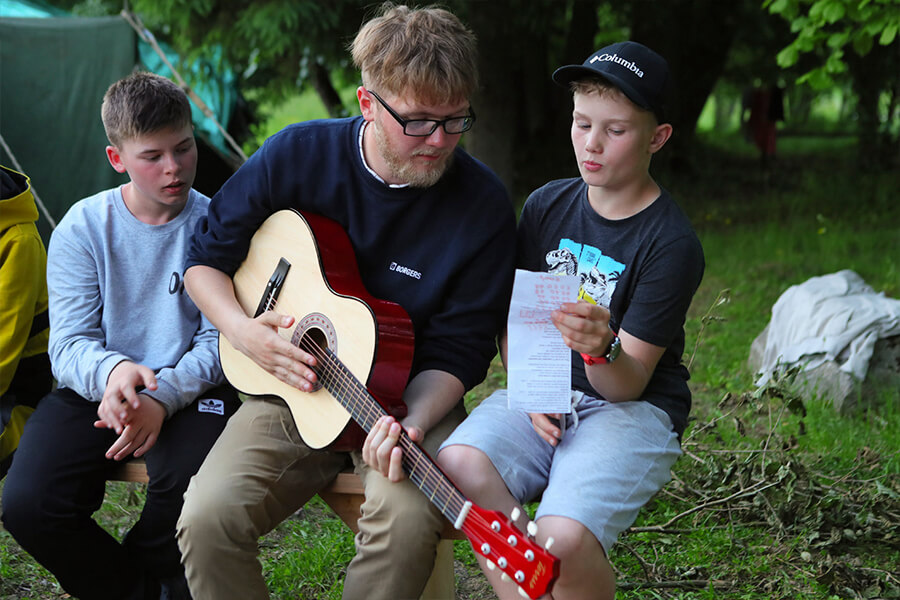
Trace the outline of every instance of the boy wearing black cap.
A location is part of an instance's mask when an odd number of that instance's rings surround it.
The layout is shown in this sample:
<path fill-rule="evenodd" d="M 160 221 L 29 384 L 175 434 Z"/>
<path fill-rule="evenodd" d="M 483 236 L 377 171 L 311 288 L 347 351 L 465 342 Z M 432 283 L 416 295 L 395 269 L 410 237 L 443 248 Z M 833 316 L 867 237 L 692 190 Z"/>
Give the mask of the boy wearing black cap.
<path fill-rule="evenodd" d="M 687 370 L 682 364 L 685 315 L 704 271 L 703 250 L 689 222 L 669 194 L 654 181 L 648 171 L 652 155 L 661 149 L 673 132 L 666 120 L 665 101 L 671 79 L 665 59 L 636 42 L 623 42 L 598 50 L 581 65 L 563 66 L 552 75 L 555 82 L 573 90 L 574 106 L 571 136 L 581 178 L 552 181 L 531 194 L 522 211 L 518 229 L 518 267 L 525 270 L 580 274 L 580 302 L 563 304 L 551 317 L 572 352 L 572 408 L 569 414 L 527 413 L 508 409 L 505 389 L 485 400 L 444 443 L 437 460 L 465 493 L 484 507 L 508 512 L 540 497 L 536 516 L 539 542 L 553 537 L 552 552 L 560 558 L 560 572 L 552 598 L 614 598 L 614 577 L 607 555 L 619 533 L 632 524 L 639 510 L 670 478 L 670 468 L 681 453 L 679 439 L 685 427 L 691 402 Z M 503 582 L 485 558 L 479 559 L 500 598 L 516 598 L 515 588 Z M 506 363 L 506 338 L 501 339 L 501 355 Z"/>

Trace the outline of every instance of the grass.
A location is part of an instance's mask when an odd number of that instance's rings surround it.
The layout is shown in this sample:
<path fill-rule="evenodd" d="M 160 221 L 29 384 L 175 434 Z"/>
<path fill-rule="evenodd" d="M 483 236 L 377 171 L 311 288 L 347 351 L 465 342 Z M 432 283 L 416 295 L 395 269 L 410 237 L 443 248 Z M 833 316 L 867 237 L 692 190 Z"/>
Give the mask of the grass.
<path fill-rule="evenodd" d="M 798 400 L 783 381 L 755 394 L 746 361 L 751 343 L 768 322 L 772 304 L 788 286 L 837 270 L 853 269 L 878 291 L 898 296 L 898 253 L 900 213 L 887 196 L 895 186 L 886 175 L 854 174 L 846 140 L 817 141 L 786 139 L 775 171 L 763 178 L 751 157 L 720 157 L 712 168 L 720 181 L 678 179 L 670 186 L 697 226 L 707 257 L 707 272 L 686 323 L 687 340 L 699 340 L 692 366 L 694 407 L 684 444 L 685 455 L 674 468 L 675 479 L 642 513 L 634 527 L 611 553 L 620 583 L 619 598 L 900 598 L 900 583 L 894 573 L 900 557 L 897 539 L 900 510 L 900 463 L 895 453 L 900 444 L 900 395 L 897 390 L 881 390 L 874 408 L 846 418 L 835 413 L 827 399 Z M 724 290 L 727 301 L 710 310 Z"/>
<path fill-rule="evenodd" d="M 900 557 L 900 391 L 884 388 L 870 409 L 847 417 L 836 414 L 827 399 L 799 400 L 781 379 L 759 392 L 746 364 L 751 342 L 769 322 L 771 305 L 788 286 L 841 269 L 854 269 L 876 290 L 900 298 L 900 209 L 894 199 L 896 175 L 859 171 L 849 138 L 782 138 L 775 167 L 767 175 L 759 172 L 753 151 L 741 138 L 704 137 L 697 173 L 660 176 L 694 221 L 706 253 L 707 271 L 688 316 L 686 361 L 691 361 L 694 407 L 673 481 L 648 504 L 610 553 L 619 583 L 618 600 L 657 598 L 700 599 L 794 598 L 803 600 L 900 597 L 897 569 Z M 339 599 L 345 568 L 353 554 L 353 534 L 317 499 L 261 540 L 261 558 L 273 598 Z M 51 576 L 26 555 L 4 531 L 0 530 L 0 600 L 64 598 Z M 112 484 L 97 518 L 120 535 L 140 510 L 143 490 L 134 484 Z M 458 598 L 477 600 L 493 597 L 476 567 L 468 542 L 455 542 Z M 467 396 L 468 407 L 507 382 L 496 362 L 484 383 Z"/>

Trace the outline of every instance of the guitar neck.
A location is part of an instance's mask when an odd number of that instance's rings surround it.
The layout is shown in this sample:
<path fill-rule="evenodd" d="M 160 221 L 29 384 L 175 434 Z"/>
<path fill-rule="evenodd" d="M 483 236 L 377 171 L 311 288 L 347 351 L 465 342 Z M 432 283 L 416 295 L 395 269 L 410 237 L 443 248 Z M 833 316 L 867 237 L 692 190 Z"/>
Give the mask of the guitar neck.
<path fill-rule="evenodd" d="M 412 441 L 405 431 L 401 431 L 399 445 L 403 452 L 403 467 L 409 478 L 429 499 L 451 523 L 457 524 L 464 517 L 470 504 L 466 498 L 444 474 L 422 448 Z M 346 409 L 357 424 L 368 433 L 372 429 L 379 418 L 388 414 L 366 388 L 349 370 L 331 350 L 327 348 L 316 353 L 321 364 L 318 370 L 319 378 L 322 384 L 341 405 Z"/>

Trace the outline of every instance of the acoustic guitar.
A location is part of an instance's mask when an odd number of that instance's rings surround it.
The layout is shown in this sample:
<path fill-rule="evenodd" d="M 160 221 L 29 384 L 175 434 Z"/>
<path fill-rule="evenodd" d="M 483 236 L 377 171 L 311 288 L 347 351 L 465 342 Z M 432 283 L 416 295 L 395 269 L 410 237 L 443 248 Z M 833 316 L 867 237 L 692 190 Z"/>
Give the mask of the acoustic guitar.
<path fill-rule="evenodd" d="M 280 333 L 293 344 L 317 358 L 318 388 L 308 393 L 281 382 L 220 336 L 219 347 L 223 370 L 230 383 L 240 391 L 251 395 L 276 395 L 287 403 L 303 440 L 313 448 L 346 444 L 361 445 L 362 438 L 353 434 L 353 427 L 367 433 L 382 415 L 406 416 L 402 395 L 408 379 L 413 353 L 413 325 L 401 306 L 372 297 L 361 283 L 351 243 L 338 223 L 315 214 L 284 210 L 272 214 L 253 235 L 247 256 L 233 277 L 236 296 L 246 314 L 255 316 L 275 308 L 298 319 L 293 327 Z M 403 467 L 408 476 L 453 525 L 467 536 L 475 551 L 517 584 L 521 595 L 534 599 L 548 592 L 558 575 L 559 560 L 534 541 L 535 527 L 531 522 L 526 536 L 502 513 L 480 508 L 465 497 L 422 448 L 403 431 L 399 443 L 403 453 Z"/>

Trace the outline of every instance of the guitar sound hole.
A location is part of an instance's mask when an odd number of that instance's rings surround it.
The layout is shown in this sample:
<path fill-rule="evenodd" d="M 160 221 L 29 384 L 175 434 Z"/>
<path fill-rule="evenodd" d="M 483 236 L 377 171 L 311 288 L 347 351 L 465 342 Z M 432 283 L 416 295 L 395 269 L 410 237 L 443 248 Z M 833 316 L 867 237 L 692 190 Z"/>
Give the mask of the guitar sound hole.
<path fill-rule="evenodd" d="M 317 391 L 323 387 L 321 382 L 322 376 L 321 370 L 324 353 L 323 351 L 328 348 L 328 340 L 325 332 L 315 326 L 304 332 L 300 347 L 317 358 L 318 364 L 313 369 L 319 377 L 313 387 L 313 392 Z"/>
<path fill-rule="evenodd" d="M 322 388 L 321 380 L 323 376 L 321 370 L 325 364 L 325 356 L 324 349 L 328 349 L 336 355 L 338 354 L 336 329 L 330 319 L 322 313 L 314 312 L 308 314 L 299 321 L 293 333 L 291 342 L 299 348 L 316 357 L 319 364 L 314 369 L 319 378 L 312 391 L 314 392 Z"/>

